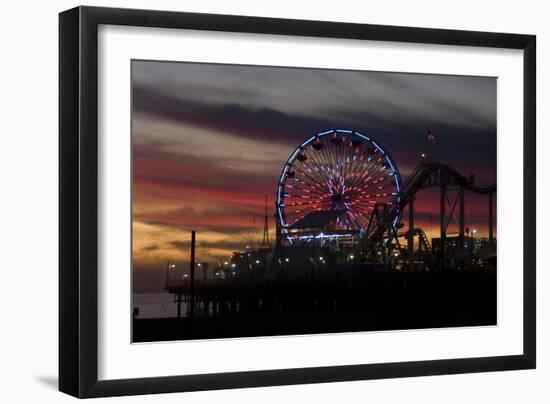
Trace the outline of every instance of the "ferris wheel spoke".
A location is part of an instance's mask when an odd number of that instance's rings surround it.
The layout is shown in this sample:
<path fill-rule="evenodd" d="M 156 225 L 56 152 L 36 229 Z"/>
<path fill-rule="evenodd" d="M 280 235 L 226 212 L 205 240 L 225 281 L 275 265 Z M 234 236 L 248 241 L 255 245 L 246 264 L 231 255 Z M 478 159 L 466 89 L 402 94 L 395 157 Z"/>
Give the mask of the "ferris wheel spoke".
<path fill-rule="evenodd" d="M 296 172 L 298 172 L 302 177 L 307 178 L 314 183 L 318 182 L 320 178 L 316 178 L 316 174 L 313 172 L 311 172 L 308 166 L 302 163 L 303 164 L 296 164 L 293 166 L 294 170 L 294 177 L 292 178 L 296 178 L 295 177 Z"/>
<path fill-rule="evenodd" d="M 296 167 L 300 168 L 303 174 L 309 176 L 310 180 L 316 183 L 322 183 L 325 181 L 324 174 L 324 169 L 319 170 L 319 163 L 314 159 L 314 154 L 302 152 L 307 159 L 299 163 L 301 164 Z"/>
<path fill-rule="evenodd" d="M 371 171 L 372 171 L 372 167 L 368 163 L 366 154 L 361 154 L 358 163 L 354 167 L 355 173 L 360 175 L 355 175 L 352 181 L 352 187 L 362 183 L 365 177 L 369 176 Z"/>
<path fill-rule="evenodd" d="M 360 170 L 362 166 L 357 166 L 357 171 L 353 172 L 355 173 L 350 174 L 350 187 L 354 188 L 364 184 L 365 177 L 368 177 L 369 173 L 366 169 L 363 173 L 358 170 Z"/>
<path fill-rule="evenodd" d="M 323 178 L 322 180 L 324 185 L 326 183 L 330 176 L 329 177 L 330 168 L 329 168 L 331 163 L 327 160 L 323 152 L 325 150 L 326 146 L 318 152 L 312 154 L 312 157 L 314 162 L 317 166 L 317 167 L 321 169 Z"/>
<path fill-rule="evenodd" d="M 310 197 L 313 198 L 319 198 L 325 196 L 325 194 L 319 191 L 311 190 L 303 190 L 302 189 L 303 193 L 299 195 L 305 195 Z"/>
<path fill-rule="evenodd" d="M 302 200 L 306 201 L 317 202 L 323 202 L 325 198 L 321 197 L 316 197 L 318 196 L 313 197 L 306 195 L 301 194 L 297 195 L 296 196 L 295 194 L 291 196 L 294 198 L 299 198 L 302 202 Z M 292 206 L 291 203 L 290 206 Z"/>
<path fill-rule="evenodd" d="M 299 177 L 295 178 L 295 180 L 301 182 L 305 185 L 310 187 L 315 188 L 319 185 L 319 181 L 305 173 L 303 170 L 298 171 L 301 176 L 301 178 Z M 309 181 L 304 181 L 307 179 Z"/>
<path fill-rule="evenodd" d="M 313 188 L 322 189 L 325 182 L 325 180 L 314 177 L 304 171 L 300 171 L 300 175 L 302 175 L 302 179 L 301 177 L 302 182 Z"/>
<path fill-rule="evenodd" d="M 357 223 L 357 227 L 360 229 L 365 227 L 366 224 L 364 219 L 361 216 L 357 215 L 354 219 L 355 223 Z"/>
<path fill-rule="evenodd" d="M 356 155 L 354 149 L 353 151 L 353 146 L 350 145 L 351 149 L 350 151 L 351 155 L 346 156 L 346 163 L 344 171 L 344 176 L 349 180 L 351 180 L 350 176 L 354 173 L 354 168 L 356 164 Z"/>
<path fill-rule="evenodd" d="M 325 137 L 323 141 L 324 147 L 321 154 L 320 152 L 318 156 L 323 163 L 326 168 L 327 172 L 333 174 L 333 173 L 335 162 L 333 155 L 334 150 L 333 149 L 332 145 L 329 140 L 328 142 Z"/>
<path fill-rule="evenodd" d="M 300 207 L 312 205 L 319 205 L 323 203 L 322 201 L 309 201 L 305 202 L 290 203 L 287 205 L 284 206 L 295 207 Z"/>
<path fill-rule="evenodd" d="M 316 182 L 323 185 L 326 181 L 326 174 L 327 170 L 324 163 L 316 158 L 318 157 L 316 153 L 312 153 L 308 156 L 311 156 L 307 159 L 312 161 L 309 163 L 304 163 L 304 167 L 305 167 L 311 170 L 312 177 L 314 177 Z"/>
<path fill-rule="evenodd" d="M 307 169 L 300 169 L 298 173 L 302 176 L 302 180 L 306 179 L 309 181 L 308 184 L 310 186 L 314 186 L 314 184 L 321 184 L 324 182 L 323 181 L 318 175 L 308 171 Z M 298 179 L 300 179 L 299 176 Z"/>
<path fill-rule="evenodd" d="M 334 175 L 337 175 L 338 171 L 339 157 L 339 148 L 341 145 L 341 143 L 334 143 L 334 141 L 340 141 L 341 139 L 334 133 L 329 140 L 330 144 L 334 145 L 331 147 L 327 148 L 330 152 L 331 161 L 331 165 L 333 172 Z"/>

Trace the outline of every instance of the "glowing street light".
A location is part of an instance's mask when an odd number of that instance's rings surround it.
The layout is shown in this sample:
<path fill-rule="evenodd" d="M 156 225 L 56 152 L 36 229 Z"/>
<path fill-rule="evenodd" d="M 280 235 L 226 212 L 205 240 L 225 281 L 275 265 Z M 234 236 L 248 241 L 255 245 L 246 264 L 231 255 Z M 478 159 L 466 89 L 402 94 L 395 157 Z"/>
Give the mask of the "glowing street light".
<path fill-rule="evenodd" d="M 174 262 L 169 261 L 167 262 L 166 271 L 166 283 L 168 284 L 170 280 L 170 272 L 175 269 L 176 266 Z"/>

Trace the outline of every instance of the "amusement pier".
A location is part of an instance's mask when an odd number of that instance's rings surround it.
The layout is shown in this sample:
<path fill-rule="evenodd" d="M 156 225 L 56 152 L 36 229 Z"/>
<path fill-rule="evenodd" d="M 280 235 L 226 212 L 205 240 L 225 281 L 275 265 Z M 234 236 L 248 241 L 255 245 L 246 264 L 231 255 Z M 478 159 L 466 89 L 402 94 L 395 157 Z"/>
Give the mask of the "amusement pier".
<path fill-rule="evenodd" d="M 275 182 L 275 201 L 265 200 L 263 237 L 259 244 L 245 246 L 214 266 L 196 259 L 199 254 L 196 241 L 201 235 L 192 231 L 190 265 L 181 277 L 174 276 L 175 262 L 167 262 L 165 290 L 173 296 L 177 315 L 170 319 L 138 319 L 139 308 L 134 308 L 134 341 L 236 337 L 488 325 L 496 325 L 496 251 L 495 222 L 496 184 L 477 185 L 473 176 L 467 175 L 429 155 L 422 155 L 416 167 L 406 179 L 402 179 L 396 163 L 388 151 L 373 138 L 354 130 L 332 129 L 312 136 L 294 150 Z M 415 202 L 416 196 L 429 189 L 437 199 L 437 238 L 428 238 L 424 229 L 416 225 Z M 469 192 L 486 198 L 486 237 L 480 238 L 472 224 L 466 221 L 468 208 L 465 197 Z M 270 240 L 268 206 L 275 206 L 275 240 Z"/>

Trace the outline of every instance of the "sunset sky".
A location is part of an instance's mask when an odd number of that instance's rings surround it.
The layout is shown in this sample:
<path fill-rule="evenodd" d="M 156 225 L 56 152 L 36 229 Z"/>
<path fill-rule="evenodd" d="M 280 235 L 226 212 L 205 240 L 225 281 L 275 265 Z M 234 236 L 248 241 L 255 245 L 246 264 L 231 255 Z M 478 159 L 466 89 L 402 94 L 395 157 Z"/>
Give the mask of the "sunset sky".
<path fill-rule="evenodd" d="M 479 187 L 496 183 L 496 78 L 370 72 L 144 61 L 132 61 L 133 209 L 133 254 L 135 291 L 159 291 L 164 280 L 166 260 L 174 260 L 181 268 L 188 264 L 190 231 L 197 230 L 197 257 L 212 264 L 262 237 L 265 193 L 269 199 L 269 215 L 273 217 L 275 191 L 280 173 L 288 157 L 300 143 L 320 131 L 333 128 L 353 129 L 369 135 L 390 152 L 404 181 L 419 161 L 421 153 L 434 154 L 434 148 L 425 136 L 428 128 L 437 138 L 437 157 L 465 175 L 474 174 Z M 438 219 L 439 199 L 434 190 L 417 194 L 416 225 L 422 227 L 429 237 L 439 235 Z M 466 225 L 484 235 L 487 228 L 487 198 L 466 194 Z M 273 238 L 274 219 L 269 219 Z"/>

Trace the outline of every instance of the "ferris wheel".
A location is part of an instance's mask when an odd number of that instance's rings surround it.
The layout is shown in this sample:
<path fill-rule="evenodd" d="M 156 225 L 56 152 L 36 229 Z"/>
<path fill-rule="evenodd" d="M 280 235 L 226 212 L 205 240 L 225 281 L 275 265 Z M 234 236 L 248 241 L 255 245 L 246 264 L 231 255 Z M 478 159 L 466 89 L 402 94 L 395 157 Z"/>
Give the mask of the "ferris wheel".
<path fill-rule="evenodd" d="M 375 141 L 367 136 L 356 131 L 340 129 L 332 129 L 312 136 L 294 150 L 287 161 L 282 171 L 277 189 L 276 200 L 277 215 L 282 234 L 292 243 L 295 238 L 334 237 L 355 233 L 365 234 L 374 211 L 377 207 L 385 205 L 395 215 L 391 218 L 394 228 L 402 217 L 398 209 L 401 196 L 401 180 L 397 167 L 388 153 Z"/>

